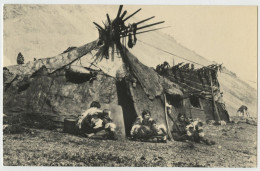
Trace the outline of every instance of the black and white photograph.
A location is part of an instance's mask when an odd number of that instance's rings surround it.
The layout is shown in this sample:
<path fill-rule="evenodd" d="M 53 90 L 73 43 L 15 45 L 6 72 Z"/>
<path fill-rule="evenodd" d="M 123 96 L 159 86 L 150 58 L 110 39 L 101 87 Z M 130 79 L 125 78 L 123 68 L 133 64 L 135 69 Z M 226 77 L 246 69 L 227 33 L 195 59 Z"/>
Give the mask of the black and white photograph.
<path fill-rule="evenodd" d="M 58 166 L 62 168 L 70 166 L 81 167 L 160 167 L 185 168 L 201 167 L 210 168 L 257 168 L 257 154 L 258 102 L 257 98 L 258 44 L 258 5 L 189 5 L 143 4 L 38 4 L 35 0 L 35 4 L 11 3 L 2 4 L 2 44 L 2 70 L 3 74 L 2 91 L 2 154 L 3 166 Z"/>

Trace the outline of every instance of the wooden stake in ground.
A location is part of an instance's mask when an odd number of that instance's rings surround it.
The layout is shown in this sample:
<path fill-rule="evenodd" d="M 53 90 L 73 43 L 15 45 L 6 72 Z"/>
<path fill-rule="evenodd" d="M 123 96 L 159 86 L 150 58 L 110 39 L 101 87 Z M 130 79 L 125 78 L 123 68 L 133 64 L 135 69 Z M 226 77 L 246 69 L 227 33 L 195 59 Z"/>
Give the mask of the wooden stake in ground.
<path fill-rule="evenodd" d="M 221 120 L 218 112 L 218 110 L 215 103 L 213 91 L 212 82 L 211 72 L 209 69 L 209 74 L 210 84 L 212 97 L 213 105 L 213 114 L 215 110 L 216 112 L 216 114 L 220 123 Z"/>
<path fill-rule="evenodd" d="M 173 140 L 172 134 L 171 134 L 168 122 L 167 106 L 166 104 L 167 104 L 166 96 L 164 93 L 164 107 L 165 111 L 164 109 L 165 113 L 165 117 L 166 123 L 167 133 L 171 141 L 172 140 Z"/>

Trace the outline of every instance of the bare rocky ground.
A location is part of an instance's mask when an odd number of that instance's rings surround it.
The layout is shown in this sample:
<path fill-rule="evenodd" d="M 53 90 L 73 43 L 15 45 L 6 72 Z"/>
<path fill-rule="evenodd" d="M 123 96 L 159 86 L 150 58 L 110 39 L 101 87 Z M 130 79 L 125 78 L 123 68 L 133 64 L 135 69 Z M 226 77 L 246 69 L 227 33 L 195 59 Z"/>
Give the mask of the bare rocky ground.
<path fill-rule="evenodd" d="M 50 130 L 27 128 L 23 129 L 22 133 L 16 134 L 4 133 L 3 140 L 3 162 L 5 166 L 138 166 L 145 166 L 178 167 L 256 167 L 257 159 L 257 126 L 244 123 L 233 123 L 221 126 L 206 125 L 204 129 L 208 138 L 212 140 L 216 141 L 216 145 L 210 146 L 195 143 L 194 146 L 184 142 L 151 143 L 126 140 L 117 141 L 107 140 L 95 140 L 64 133 L 59 129 L 50 131 Z"/>

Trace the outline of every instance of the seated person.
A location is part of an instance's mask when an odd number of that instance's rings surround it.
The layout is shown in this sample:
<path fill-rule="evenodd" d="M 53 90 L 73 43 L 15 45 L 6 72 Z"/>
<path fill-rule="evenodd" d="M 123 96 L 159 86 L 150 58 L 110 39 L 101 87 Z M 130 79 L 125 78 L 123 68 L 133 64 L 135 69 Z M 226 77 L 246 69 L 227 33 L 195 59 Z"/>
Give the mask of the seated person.
<path fill-rule="evenodd" d="M 91 104 L 89 109 L 88 109 L 80 115 L 77 123 L 77 126 L 81 132 L 86 132 L 88 133 L 94 131 L 91 128 L 91 123 L 92 115 L 99 114 L 97 113 L 102 113 L 102 110 L 100 110 L 101 106 L 99 102 L 95 101 L 94 100 Z"/>
<path fill-rule="evenodd" d="M 116 139 L 116 135 L 115 132 L 116 126 L 113 122 L 113 121 L 111 117 L 111 111 L 107 109 L 104 109 L 103 112 L 100 117 L 102 120 L 103 121 L 102 124 L 103 129 L 106 131 L 107 137 L 109 139 Z"/>
<path fill-rule="evenodd" d="M 153 137 L 154 136 L 162 136 L 164 141 L 166 142 L 167 138 L 167 134 L 166 127 L 163 125 L 157 125 L 155 120 L 151 118 L 151 114 L 149 110 L 144 110 L 142 113 L 142 117 L 137 117 L 136 121 L 134 123 L 130 132 L 131 137 L 134 139 L 148 139 Z"/>
<path fill-rule="evenodd" d="M 210 141 L 204 138 L 203 128 L 203 124 L 201 121 L 197 120 L 194 121 L 190 119 L 185 118 L 184 114 L 179 113 L 181 114 L 178 115 L 178 119 L 174 124 L 172 133 L 174 140 L 179 141 L 193 141 L 199 143 L 199 142 L 203 142 L 208 145 L 214 145 L 215 143 L 214 141 Z"/>
<path fill-rule="evenodd" d="M 201 121 L 197 120 L 193 121 L 192 120 L 190 124 L 186 126 L 187 134 L 194 142 L 201 142 L 199 141 L 203 140 L 204 134 L 203 129 L 202 125 L 203 127 L 203 123 Z"/>
<path fill-rule="evenodd" d="M 110 116 L 111 112 L 110 110 L 104 109 L 102 113 L 98 113 L 98 114 L 91 115 L 90 124 L 90 125 L 92 132 L 88 134 L 84 134 L 88 137 L 90 137 L 100 139 L 116 139 L 115 130 L 116 126 L 113 122 Z"/>
<path fill-rule="evenodd" d="M 96 132 L 98 131 L 96 130 L 101 130 L 103 127 L 103 123 L 102 119 L 99 118 L 97 114 L 93 114 L 95 115 L 92 115 L 91 122 L 90 126 L 91 124 L 91 126 L 95 131 Z"/>
<path fill-rule="evenodd" d="M 173 139 L 177 141 L 184 141 L 189 140 L 189 136 L 187 134 L 186 126 L 190 124 L 190 122 L 185 118 L 184 114 L 179 113 L 177 119 L 176 123 L 175 121 L 174 123 L 172 133 Z"/>

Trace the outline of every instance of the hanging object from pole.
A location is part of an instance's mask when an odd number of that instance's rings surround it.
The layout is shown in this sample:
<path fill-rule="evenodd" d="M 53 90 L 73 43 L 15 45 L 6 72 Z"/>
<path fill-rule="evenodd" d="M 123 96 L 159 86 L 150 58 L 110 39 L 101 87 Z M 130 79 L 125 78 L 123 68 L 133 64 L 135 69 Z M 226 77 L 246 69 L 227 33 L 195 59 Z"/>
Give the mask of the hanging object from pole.
<path fill-rule="evenodd" d="M 141 11 L 141 8 L 136 11 L 128 16 L 127 15 L 127 11 L 122 12 L 123 10 L 123 5 L 120 5 L 115 19 L 111 19 L 110 15 L 106 13 L 106 21 L 102 24 L 104 24 L 104 28 L 99 24 L 97 22 L 93 22 L 93 23 L 96 27 L 97 28 L 99 33 L 99 37 L 98 46 L 101 46 L 103 50 L 95 57 L 102 60 L 104 58 L 109 58 L 108 53 L 107 53 L 109 48 L 110 49 L 114 44 L 119 45 L 121 45 L 120 40 L 121 42 L 121 38 L 127 37 L 128 39 L 128 48 L 132 48 L 136 45 L 137 39 L 136 35 L 139 34 L 146 33 L 157 30 L 161 29 L 163 28 L 159 28 L 150 30 L 145 30 L 141 32 L 136 32 L 139 30 L 151 27 L 160 24 L 164 23 L 164 21 L 162 21 L 151 24 L 140 26 L 145 22 L 154 18 L 154 16 L 148 18 L 135 23 L 129 23 L 126 27 L 125 22 L 128 20 L 140 11 Z"/>

